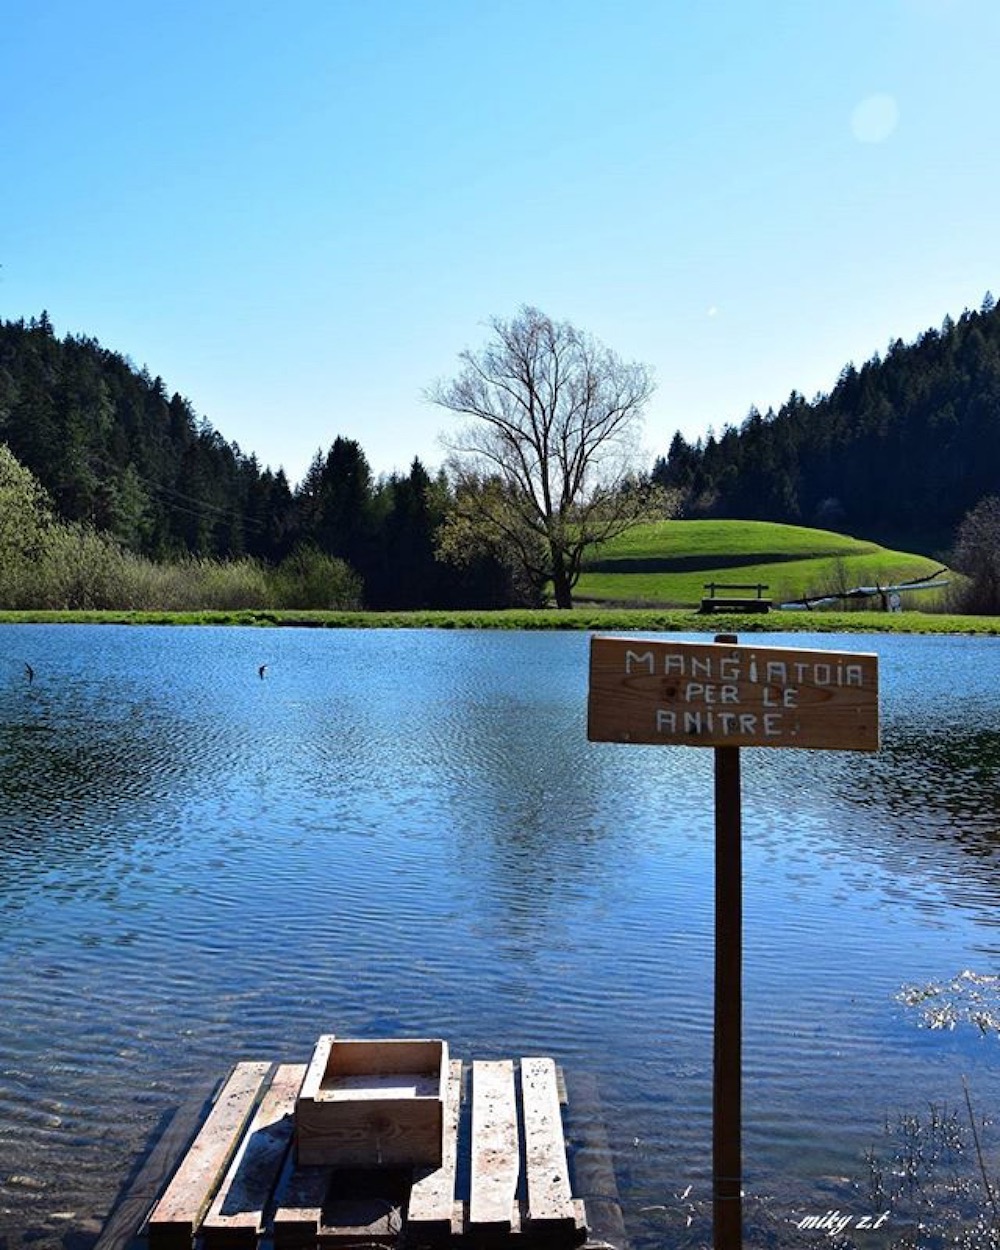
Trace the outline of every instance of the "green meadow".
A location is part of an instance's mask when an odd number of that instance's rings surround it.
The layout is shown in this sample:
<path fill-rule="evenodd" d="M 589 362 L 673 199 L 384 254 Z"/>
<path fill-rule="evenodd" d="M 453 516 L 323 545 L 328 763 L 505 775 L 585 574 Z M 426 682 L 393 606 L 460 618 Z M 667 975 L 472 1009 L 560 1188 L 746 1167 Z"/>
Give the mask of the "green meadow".
<path fill-rule="evenodd" d="M 866 585 L 886 584 L 923 577 L 941 567 L 940 563 L 920 555 L 890 550 L 872 542 L 833 532 L 765 521 L 667 521 L 643 525 L 596 550 L 587 562 L 574 595 L 582 602 L 692 608 L 700 603 L 709 582 L 766 584 L 765 597 L 780 602 Z M 904 594 L 904 607 L 935 607 L 935 592 Z"/>

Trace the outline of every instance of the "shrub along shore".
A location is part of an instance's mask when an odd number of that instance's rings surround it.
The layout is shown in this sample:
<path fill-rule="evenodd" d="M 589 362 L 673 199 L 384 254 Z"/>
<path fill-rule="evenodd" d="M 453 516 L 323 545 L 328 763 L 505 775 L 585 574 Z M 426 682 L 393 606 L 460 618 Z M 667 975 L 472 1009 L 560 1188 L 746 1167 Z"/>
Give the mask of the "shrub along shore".
<path fill-rule="evenodd" d="M 793 632 L 970 635 L 1000 635 L 1000 617 L 909 611 L 894 613 L 867 611 L 772 611 L 768 613 L 702 615 L 690 609 L 655 609 L 578 607 L 570 610 L 524 609 L 469 611 L 426 610 L 391 612 L 295 610 L 251 610 L 180 612 L 90 610 L 60 611 L 50 610 L 0 611 L 0 624 L 97 624 L 330 628 L 380 628 L 624 631 L 775 633 Z"/>

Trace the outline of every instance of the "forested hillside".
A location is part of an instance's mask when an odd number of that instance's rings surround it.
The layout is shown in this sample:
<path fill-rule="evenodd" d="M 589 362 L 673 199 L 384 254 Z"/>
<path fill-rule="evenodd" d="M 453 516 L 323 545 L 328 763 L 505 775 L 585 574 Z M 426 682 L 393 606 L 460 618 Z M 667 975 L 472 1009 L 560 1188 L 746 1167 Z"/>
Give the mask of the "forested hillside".
<path fill-rule="evenodd" d="M 842 530 L 930 554 L 949 548 L 960 520 L 985 496 L 1000 493 L 1000 310 L 988 293 L 979 312 L 964 312 L 957 322 L 947 317 L 939 330 L 930 329 L 909 346 L 898 340 L 859 368 L 848 363 L 832 392 L 809 401 L 795 391 L 777 413 L 752 410 L 739 428 L 729 427 L 691 445 L 677 433 L 666 456 L 655 462 L 654 479 L 684 492 L 684 516 L 768 519 Z"/>
<path fill-rule="evenodd" d="M 38 320 L 0 322 L 0 440 L 46 491 L 59 519 L 110 536 L 128 552 L 159 563 L 195 558 L 230 561 L 248 558 L 274 570 L 317 552 L 346 562 L 360 579 L 363 603 L 371 608 L 492 607 L 537 601 L 538 588 L 527 592 L 501 554 L 470 545 L 468 558 L 445 564 L 434 556 L 442 526 L 457 513 L 455 488 L 442 472 L 432 477 L 417 459 L 407 473 L 374 479 L 362 448 L 353 440 L 334 436 L 327 451 L 318 451 L 302 482 L 294 484 L 224 438 L 179 394 L 168 395 L 162 380 L 90 338 L 58 337 L 44 312 Z M 651 471 L 654 481 L 681 494 L 683 516 L 772 520 L 841 531 L 937 557 L 951 550 L 959 524 L 984 498 L 1000 494 L 1000 311 L 989 294 L 980 307 L 906 345 L 898 340 L 859 368 L 847 364 L 832 392 L 809 401 L 795 392 L 778 412 L 751 412 L 743 423 L 689 444 L 679 433 Z"/>
<path fill-rule="evenodd" d="M 129 360 L 86 338 L 57 339 L 46 314 L 37 320 L 0 323 L 0 438 L 45 487 L 63 519 L 87 522 L 118 537 L 128 548 L 156 558 L 181 554 L 280 556 L 287 541 L 292 499 L 285 477 L 261 471 L 255 460 L 223 440 L 206 422 L 199 422 L 188 401 L 178 394 L 167 396 L 162 379 L 136 369 Z"/>
<path fill-rule="evenodd" d="M 47 314 L 36 320 L 0 322 L 0 439 L 46 490 L 59 517 L 111 534 L 130 551 L 159 561 L 195 556 L 230 560 L 250 556 L 276 566 L 297 551 L 312 549 L 346 560 L 362 579 L 364 601 L 369 607 L 498 606 L 509 602 L 512 592 L 506 571 L 496 562 L 482 557 L 460 568 L 435 560 L 434 538 L 449 502 L 449 487 L 443 476 L 432 479 L 417 459 L 408 472 L 375 481 L 359 444 L 336 436 L 326 453 L 318 452 L 303 481 L 292 488 L 281 470 L 274 472 L 224 438 L 179 394 L 168 395 L 162 380 L 89 338 L 56 335 Z"/>

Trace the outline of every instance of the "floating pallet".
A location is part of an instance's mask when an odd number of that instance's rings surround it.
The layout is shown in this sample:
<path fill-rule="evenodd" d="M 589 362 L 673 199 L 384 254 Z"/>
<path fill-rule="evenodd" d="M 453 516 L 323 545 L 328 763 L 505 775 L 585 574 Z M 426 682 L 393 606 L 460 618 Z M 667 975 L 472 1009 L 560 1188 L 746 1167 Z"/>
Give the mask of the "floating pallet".
<path fill-rule="evenodd" d="M 515 1250 L 622 1247 L 625 1237 L 609 1239 L 606 1215 L 618 1196 L 593 1192 L 593 1175 L 587 1170 L 587 1201 L 574 1194 L 563 1122 L 565 1099 L 560 1072 L 550 1057 L 450 1063 L 445 1107 L 444 1150 L 440 1167 L 351 1168 L 298 1164 L 294 1144 L 294 1109 L 307 1065 L 237 1064 L 139 1229 L 126 1238 L 99 1240 L 102 1250 L 144 1246 L 151 1250 L 210 1250 L 245 1247 L 263 1250 L 317 1250 L 321 1247 L 462 1248 L 503 1246 Z"/>

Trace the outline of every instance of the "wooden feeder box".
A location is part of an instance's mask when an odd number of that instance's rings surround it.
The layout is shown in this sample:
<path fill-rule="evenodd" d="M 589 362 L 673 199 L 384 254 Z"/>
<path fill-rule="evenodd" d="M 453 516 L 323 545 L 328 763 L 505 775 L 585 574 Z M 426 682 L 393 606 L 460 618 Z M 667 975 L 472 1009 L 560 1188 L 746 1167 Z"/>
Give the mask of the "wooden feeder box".
<path fill-rule="evenodd" d="M 444 1104 L 448 1085 L 449 1061 L 447 1042 L 440 1040 L 338 1040 L 331 1034 L 319 1038 L 295 1105 L 295 1133 L 298 1164 L 352 1167 L 441 1166 L 443 1152 Z"/>

